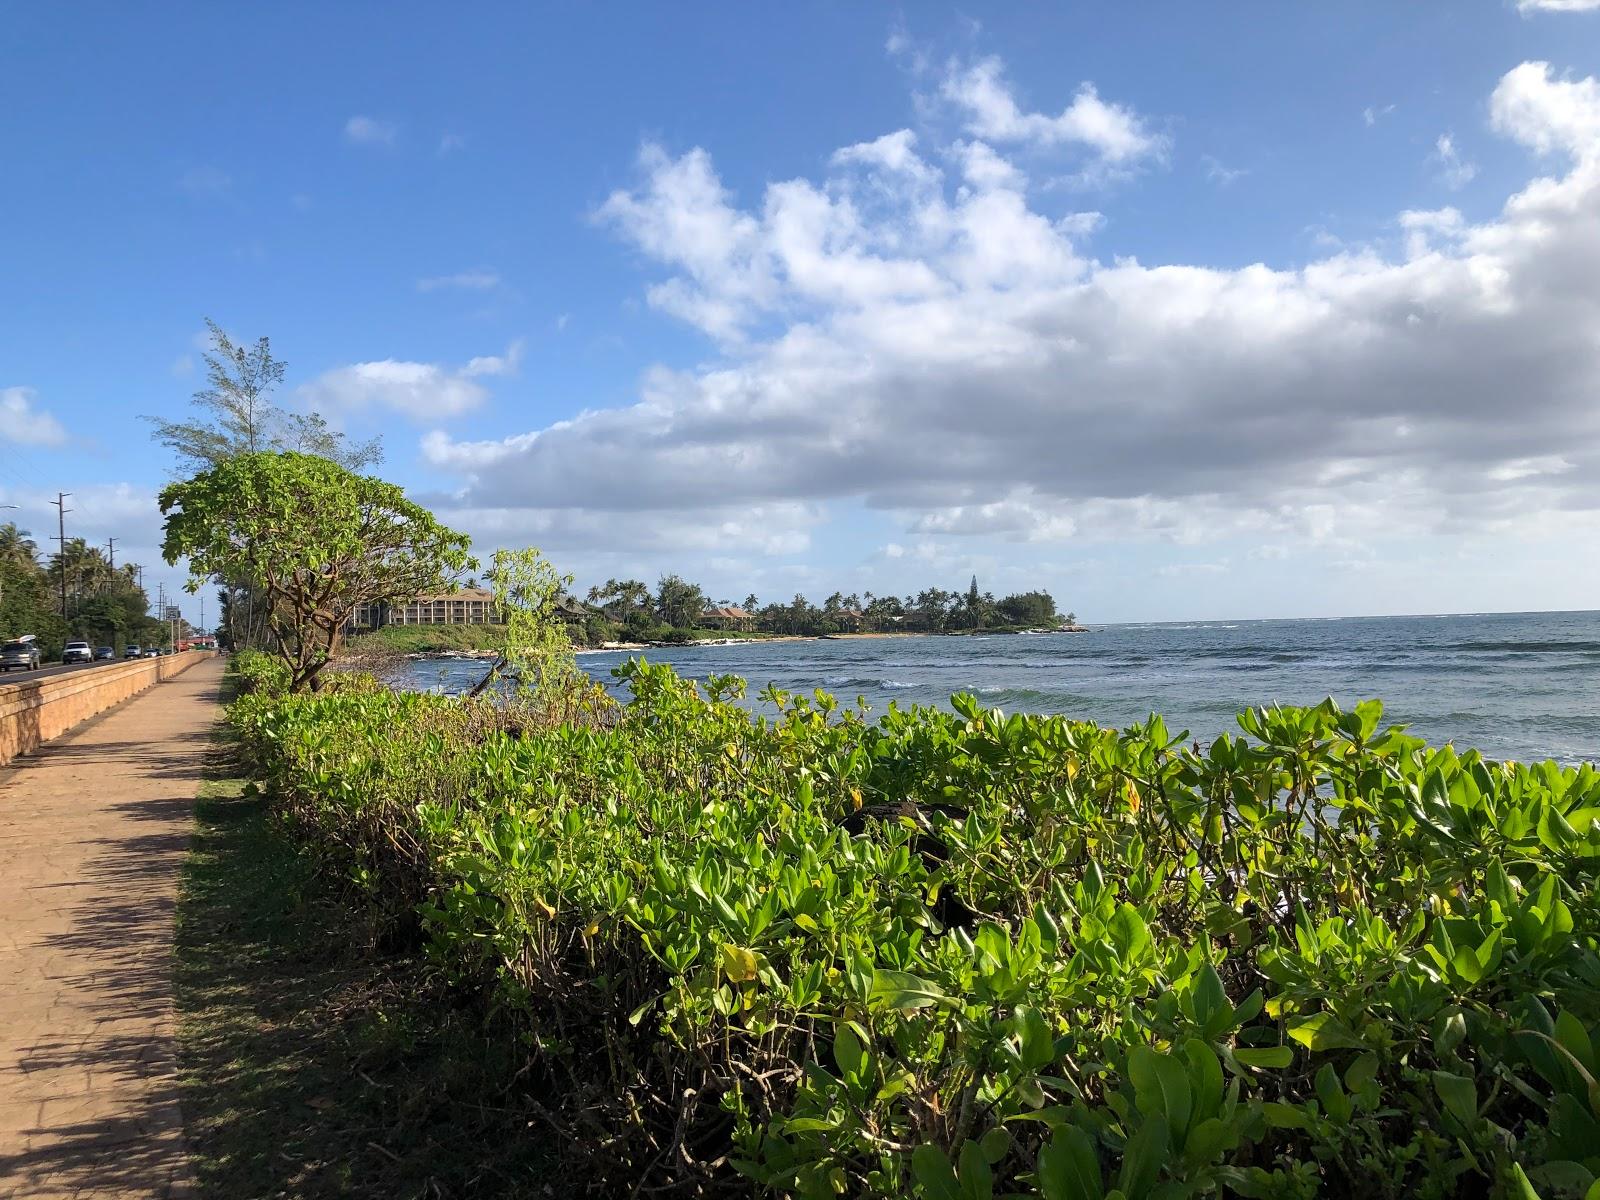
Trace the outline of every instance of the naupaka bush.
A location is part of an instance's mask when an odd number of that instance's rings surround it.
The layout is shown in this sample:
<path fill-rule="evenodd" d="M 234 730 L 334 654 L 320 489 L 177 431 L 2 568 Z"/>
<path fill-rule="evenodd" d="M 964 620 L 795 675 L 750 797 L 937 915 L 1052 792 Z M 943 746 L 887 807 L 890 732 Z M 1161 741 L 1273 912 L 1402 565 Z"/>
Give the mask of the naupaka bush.
<path fill-rule="evenodd" d="M 241 698 L 231 715 L 290 827 L 404 923 L 463 987 L 488 986 L 517 1013 L 576 1173 L 604 1185 L 693 1194 L 1096 1198 L 1600 1195 L 1600 981 L 1594 877 L 1600 858 L 1600 775 L 1591 767 L 1495 763 L 1380 727 L 1380 706 L 1253 709 L 1206 749 L 1169 735 L 1159 718 L 1121 732 L 1057 716 L 1003 715 L 957 695 L 950 710 L 865 710 L 769 690 L 767 718 L 741 708 L 742 681 L 718 676 L 699 686 L 642 661 L 621 668 L 633 699 L 561 724 L 523 720 L 496 703 L 371 691 Z"/>

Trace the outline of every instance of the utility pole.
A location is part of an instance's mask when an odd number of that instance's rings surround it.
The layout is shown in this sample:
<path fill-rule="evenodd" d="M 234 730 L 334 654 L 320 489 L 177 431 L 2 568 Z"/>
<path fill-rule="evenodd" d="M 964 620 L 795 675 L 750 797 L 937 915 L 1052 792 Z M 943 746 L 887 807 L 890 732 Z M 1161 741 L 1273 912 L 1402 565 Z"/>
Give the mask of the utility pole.
<path fill-rule="evenodd" d="M 52 502 L 58 509 L 58 535 L 54 540 L 58 541 L 59 549 L 58 560 L 60 571 L 60 587 L 61 611 L 64 623 L 68 620 L 65 549 L 64 516 L 72 510 L 64 508 L 64 500 L 72 494 L 58 493 L 57 501 Z"/>
<path fill-rule="evenodd" d="M 114 537 L 108 537 L 107 547 L 108 555 L 108 575 L 105 587 L 113 587 L 115 582 L 115 555 L 114 551 L 115 543 L 118 539 Z"/>

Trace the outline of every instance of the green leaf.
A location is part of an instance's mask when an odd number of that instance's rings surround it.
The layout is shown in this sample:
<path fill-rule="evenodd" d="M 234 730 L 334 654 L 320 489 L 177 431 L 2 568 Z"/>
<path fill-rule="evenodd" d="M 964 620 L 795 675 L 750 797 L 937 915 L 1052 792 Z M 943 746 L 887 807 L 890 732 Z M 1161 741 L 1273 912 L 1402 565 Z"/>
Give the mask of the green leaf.
<path fill-rule="evenodd" d="M 1143 960 L 1151 942 L 1148 926 L 1141 914 L 1131 904 L 1121 903 L 1107 925 L 1114 946 L 1125 963 L 1133 964 Z"/>
<path fill-rule="evenodd" d="M 840 1024 L 835 1027 L 833 1050 L 834 1058 L 844 1080 L 853 1083 L 859 1081 L 866 1059 L 866 1054 L 858 1037 L 848 1024 Z"/>
<path fill-rule="evenodd" d="M 1165 1119 L 1159 1115 L 1146 1121 L 1126 1143 L 1117 1186 L 1131 1200 L 1143 1200 L 1156 1180 L 1168 1156 L 1170 1140 L 1170 1130 Z"/>
<path fill-rule="evenodd" d="M 1581 1021 L 1570 1011 L 1564 1009 L 1557 1014 L 1554 1023 L 1554 1034 L 1557 1041 L 1581 1064 L 1593 1074 L 1596 1067 L 1594 1049 L 1588 1032 Z"/>
<path fill-rule="evenodd" d="M 1037 1069 L 1053 1062 L 1056 1058 L 1054 1037 L 1046 1020 L 1037 1008 L 1020 1007 L 1015 1010 L 1014 1021 L 1018 1036 L 1020 1053 L 1023 1065 L 1030 1069 Z"/>
<path fill-rule="evenodd" d="M 991 1200 L 994 1180 L 992 1168 L 980 1144 L 969 1139 L 962 1146 L 959 1156 L 959 1184 L 966 1200 Z"/>
<path fill-rule="evenodd" d="M 1341 1086 L 1331 1063 L 1324 1063 L 1317 1073 L 1314 1084 L 1319 1099 L 1327 1116 L 1338 1124 L 1348 1124 L 1352 1111 L 1351 1102 Z"/>
<path fill-rule="evenodd" d="M 1289 1067 L 1293 1060 L 1293 1049 L 1285 1045 L 1259 1048 L 1235 1047 L 1232 1051 L 1233 1056 L 1240 1064 L 1250 1067 L 1266 1069 L 1281 1069 Z"/>
<path fill-rule="evenodd" d="M 1473 1080 L 1438 1070 L 1431 1072 L 1434 1088 L 1447 1111 L 1469 1130 L 1476 1121 L 1478 1113 L 1477 1094 Z"/>
<path fill-rule="evenodd" d="M 1304 1130 L 1310 1128 L 1310 1115 L 1303 1109 L 1295 1105 L 1272 1101 L 1262 1103 L 1262 1114 L 1269 1127 L 1281 1129 L 1293 1129 Z"/>
<path fill-rule="evenodd" d="M 1190 1132 L 1185 1142 L 1183 1152 L 1185 1163 L 1192 1169 L 1197 1169 L 1213 1162 L 1226 1151 L 1238 1145 L 1240 1136 L 1237 1126 L 1215 1117 L 1199 1122 Z"/>
<path fill-rule="evenodd" d="M 1188 1060 L 1188 1072 L 1191 1100 L 1191 1121 L 1197 1122 L 1215 1115 L 1222 1101 L 1223 1080 L 1222 1069 L 1216 1054 L 1210 1046 L 1198 1039 L 1190 1039 L 1185 1045 L 1185 1055 Z"/>
<path fill-rule="evenodd" d="M 1103 1180 L 1094 1142 L 1088 1133 L 1076 1126 L 1064 1125 L 1056 1131 L 1050 1142 L 1041 1147 L 1037 1163 L 1038 1184 L 1042 1200 L 1104 1200 Z"/>
<path fill-rule="evenodd" d="M 1365 1044 L 1349 1028 L 1328 1012 L 1324 1011 L 1303 1017 L 1291 1019 L 1288 1023 L 1288 1035 L 1314 1052 L 1335 1049 L 1365 1049 Z"/>
<path fill-rule="evenodd" d="M 873 972 L 869 1001 L 879 1006 L 906 1011 L 955 1004 L 939 986 L 930 981 L 905 972 L 879 969 Z"/>
<path fill-rule="evenodd" d="M 1012 1142 L 1011 1133 L 1003 1126 L 994 1126 L 979 1141 L 986 1159 L 991 1165 L 1000 1162 L 1010 1149 Z"/>
<path fill-rule="evenodd" d="M 914 1149 L 911 1156 L 912 1174 L 926 1200 L 964 1200 L 955 1171 L 946 1153 L 936 1145 L 922 1144 Z"/>
<path fill-rule="evenodd" d="M 1134 1087 L 1137 1106 L 1147 1117 L 1164 1116 L 1173 1132 L 1181 1138 L 1187 1128 L 1191 1110 L 1192 1098 L 1188 1077 L 1183 1065 L 1174 1057 L 1158 1053 L 1147 1046 L 1133 1046 L 1128 1053 L 1129 1076 Z"/>
<path fill-rule="evenodd" d="M 1539 1195 L 1532 1185 L 1520 1164 L 1512 1163 L 1510 1195 L 1515 1200 L 1540 1200 Z"/>

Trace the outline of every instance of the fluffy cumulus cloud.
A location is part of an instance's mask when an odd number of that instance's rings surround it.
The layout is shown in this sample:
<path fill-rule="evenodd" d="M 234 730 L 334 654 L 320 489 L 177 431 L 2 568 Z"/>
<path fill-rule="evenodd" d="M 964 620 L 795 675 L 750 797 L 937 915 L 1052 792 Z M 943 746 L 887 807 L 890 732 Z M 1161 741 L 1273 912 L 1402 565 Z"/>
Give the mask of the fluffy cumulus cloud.
<path fill-rule="evenodd" d="M 1058 115 L 1024 110 L 1017 102 L 998 58 L 990 57 L 966 68 L 951 71 L 942 84 L 942 96 L 963 111 L 967 129 L 977 137 L 997 143 L 1029 143 L 1043 147 L 1073 144 L 1086 148 L 1108 166 L 1121 167 L 1164 154 L 1167 146 L 1165 137 L 1148 129 L 1146 121 L 1127 106 L 1103 100 L 1093 82 L 1082 82 L 1072 100 Z"/>
<path fill-rule="evenodd" d="M 502 355 L 479 356 L 460 367 L 390 359 L 352 364 L 329 370 L 297 390 L 301 405 L 334 418 L 373 409 L 386 409 L 421 423 L 438 422 L 463 415 L 481 405 L 489 394 L 478 378 L 514 374 L 520 362 L 523 344 L 519 339 Z"/>
<path fill-rule="evenodd" d="M 34 389 L 23 387 L 0 388 L 0 440 L 23 445 L 42 446 L 60 445 L 66 441 L 66 432 L 58 420 L 51 414 L 38 408 Z"/>
<path fill-rule="evenodd" d="M 1518 10 L 1524 14 L 1537 11 L 1552 12 L 1584 12 L 1600 10 L 1600 0 L 1517 0 Z"/>
<path fill-rule="evenodd" d="M 1132 117 L 1070 116 L 1103 101 L 1083 90 L 1059 117 L 1041 117 L 989 97 L 1000 69 L 981 64 L 956 78 L 972 116 L 956 141 L 929 146 L 906 130 L 838 151 L 823 179 L 778 181 L 744 204 L 724 186 L 708 152 L 645 148 L 637 185 L 606 200 L 598 219 L 659 266 L 649 302 L 710 335 L 720 352 L 704 367 L 649 372 L 633 406 L 593 411 L 505 440 L 461 443 L 438 431 L 424 439 L 425 457 L 462 481 L 457 506 L 577 530 L 599 518 L 606 537 L 633 527 L 662 540 L 744 513 L 797 542 L 829 501 L 858 502 L 885 512 L 915 537 L 1046 542 L 1122 535 L 1193 543 L 1235 534 L 1278 545 L 1296 537 L 1328 544 L 1385 530 L 1483 531 L 1589 520 L 1600 506 L 1600 296 L 1600 93 L 1594 80 L 1562 78 L 1540 63 L 1507 72 L 1489 100 L 1490 127 L 1528 148 L 1546 170 L 1481 222 L 1450 208 L 1397 215 L 1392 244 L 1338 250 L 1298 268 L 1101 261 L 1087 247 L 1097 215 L 1050 213 L 1006 141 L 1076 138 L 1124 161 L 1154 151 Z"/>

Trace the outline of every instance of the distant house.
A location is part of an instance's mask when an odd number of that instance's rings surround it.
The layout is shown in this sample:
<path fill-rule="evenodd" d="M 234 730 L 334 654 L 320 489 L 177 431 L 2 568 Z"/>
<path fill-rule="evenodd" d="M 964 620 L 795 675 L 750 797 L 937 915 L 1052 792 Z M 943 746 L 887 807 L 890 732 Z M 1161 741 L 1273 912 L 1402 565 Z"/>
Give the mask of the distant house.
<path fill-rule="evenodd" d="M 860 632 L 865 624 L 865 618 L 863 613 L 857 609 L 845 608 L 832 614 L 832 618 L 842 632 Z"/>
<path fill-rule="evenodd" d="M 374 629 L 389 625 L 453 625 L 462 624 L 495 625 L 504 623 L 492 592 L 484 589 L 464 589 L 454 592 L 419 595 L 409 600 L 358 606 L 352 615 L 351 626 L 362 629 Z"/>
<path fill-rule="evenodd" d="M 749 631 L 754 628 L 756 619 L 754 615 L 736 606 L 713 606 L 702 612 L 697 619 L 701 628 Z"/>
<path fill-rule="evenodd" d="M 555 616 L 569 623 L 582 623 L 597 611 L 568 594 L 560 594 L 553 603 L 552 611 Z"/>

